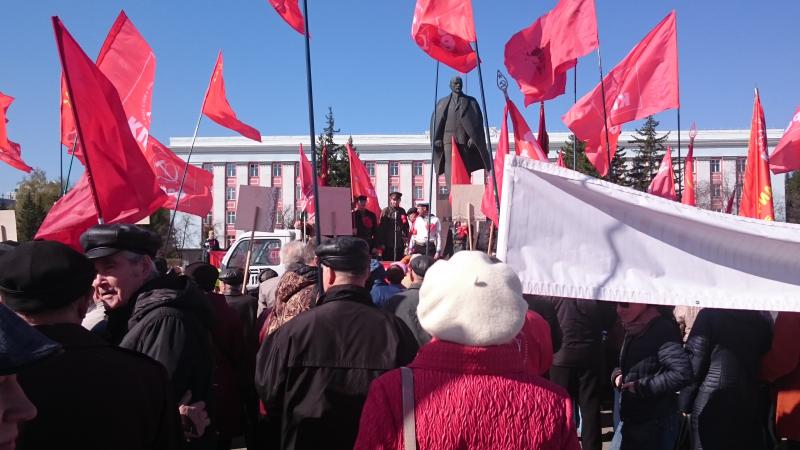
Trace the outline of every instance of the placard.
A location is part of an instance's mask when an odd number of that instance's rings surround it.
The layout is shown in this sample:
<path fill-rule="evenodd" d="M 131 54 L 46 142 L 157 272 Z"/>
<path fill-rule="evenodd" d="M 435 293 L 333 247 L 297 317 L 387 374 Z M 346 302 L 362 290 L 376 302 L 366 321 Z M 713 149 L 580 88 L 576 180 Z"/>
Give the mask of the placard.
<path fill-rule="evenodd" d="M 0 210 L 0 241 L 12 240 L 17 242 L 17 232 L 15 212 L 14 210 Z"/>
<path fill-rule="evenodd" d="M 336 187 L 318 186 L 319 194 L 320 222 L 321 236 L 349 236 L 353 234 L 351 189 L 346 187 Z"/>
<path fill-rule="evenodd" d="M 467 221 L 470 217 L 473 221 L 478 220 L 484 220 L 486 217 L 480 208 L 484 191 L 484 185 L 464 184 L 451 185 L 452 199 L 452 215 L 453 221 Z"/>
<path fill-rule="evenodd" d="M 248 231 L 270 232 L 274 231 L 278 197 L 278 189 L 271 187 L 240 185 L 239 188 L 236 213 L 235 230 Z M 255 223 L 255 229 L 252 228 Z M 257 218 L 255 215 L 257 211 Z"/>

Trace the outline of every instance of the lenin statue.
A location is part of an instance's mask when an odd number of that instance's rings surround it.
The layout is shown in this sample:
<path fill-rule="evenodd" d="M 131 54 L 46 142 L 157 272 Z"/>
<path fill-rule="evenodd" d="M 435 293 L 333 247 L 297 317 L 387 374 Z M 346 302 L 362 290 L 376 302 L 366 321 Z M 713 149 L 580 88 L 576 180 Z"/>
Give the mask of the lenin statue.
<path fill-rule="evenodd" d="M 452 136 L 454 136 L 462 159 L 469 173 L 478 170 L 492 167 L 486 144 L 483 117 L 480 107 L 475 98 L 462 93 L 462 79 L 457 76 L 452 78 L 450 82 L 451 94 L 438 100 L 433 114 L 430 133 L 434 149 L 434 159 L 437 175 L 445 175 L 446 184 L 450 186 Z"/>

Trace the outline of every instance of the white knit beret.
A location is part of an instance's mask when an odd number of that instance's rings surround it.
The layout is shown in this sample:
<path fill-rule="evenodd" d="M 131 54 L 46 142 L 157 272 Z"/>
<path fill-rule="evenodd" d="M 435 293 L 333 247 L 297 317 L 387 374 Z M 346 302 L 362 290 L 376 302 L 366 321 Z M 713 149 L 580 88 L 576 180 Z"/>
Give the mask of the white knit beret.
<path fill-rule="evenodd" d="M 511 341 L 523 327 L 527 305 L 522 296 L 521 284 L 517 276 L 508 265 L 499 262 L 495 263 L 484 253 L 476 251 L 459 251 L 448 261 L 440 260 L 428 269 L 421 287 L 417 312 L 421 327 L 438 339 L 471 346 L 487 346 L 504 344 Z"/>

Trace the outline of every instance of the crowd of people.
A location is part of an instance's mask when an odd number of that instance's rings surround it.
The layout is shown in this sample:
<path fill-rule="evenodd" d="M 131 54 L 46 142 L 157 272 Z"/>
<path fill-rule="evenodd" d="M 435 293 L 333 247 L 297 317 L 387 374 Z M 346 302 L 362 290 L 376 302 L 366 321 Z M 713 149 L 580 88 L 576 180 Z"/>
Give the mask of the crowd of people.
<path fill-rule="evenodd" d="M 523 295 L 520 280 L 509 266 L 480 251 L 459 251 L 444 259 L 429 234 L 426 207 L 411 225 L 424 224 L 422 230 L 386 245 L 358 237 L 288 242 L 280 249 L 281 271 L 263 270 L 257 292 L 246 293 L 243 269 L 196 262 L 174 271 L 155 263 L 162 243 L 155 233 L 133 224 L 96 225 L 81 236 L 82 253 L 56 242 L 0 243 L 0 448 L 229 449 L 239 446 L 255 449 L 601 449 L 603 405 L 614 410 L 613 449 L 800 449 L 800 314 L 693 308 Z M 375 261 L 375 247 L 397 258 L 393 263 Z M 404 254 L 420 244 L 423 251 Z M 371 220 L 379 231 L 384 221 Z"/>

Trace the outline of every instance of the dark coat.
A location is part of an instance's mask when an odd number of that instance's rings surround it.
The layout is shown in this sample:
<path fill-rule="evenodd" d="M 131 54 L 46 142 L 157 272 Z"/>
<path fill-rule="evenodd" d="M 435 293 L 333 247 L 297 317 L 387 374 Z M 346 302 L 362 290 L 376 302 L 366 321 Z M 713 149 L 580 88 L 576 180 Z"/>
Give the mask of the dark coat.
<path fill-rule="evenodd" d="M 256 316 L 258 305 L 258 299 L 252 296 L 240 293 L 236 295 L 225 295 L 225 299 L 229 307 L 235 311 L 239 317 L 242 327 L 242 331 L 246 342 L 249 348 L 249 352 L 254 354 L 257 346 Z"/>
<path fill-rule="evenodd" d="M 635 394 L 627 390 L 622 391 L 620 415 L 623 421 L 643 422 L 678 415 L 678 391 L 689 384 L 692 379 L 692 371 L 688 355 L 683 348 L 683 343 L 677 323 L 667 317 L 661 316 L 652 320 L 643 332 L 635 336 L 626 335 L 619 359 L 619 367 L 612 376 L 612 383 L 617 374 L 622 374 L 622 383 L 635 382 Z"/>
<path fill-rule="evenodd" d="M 18 449 L 141 449 L 183 449 L 183 438 L 177 411 L 165 369 L 158 363 L 139 353 L 115 347 L 76 324 L 58 324 L 35 327 L 42 333 L 63 346 L 64 351 L 20 372 L 18 379 L 24 391 L 38 409 L 37 417 L 21 426 L 21 432 L 17 445 Z"/>
<path fill-rule="evenodd" d="M 561 347 L 554 355 L 553 366 L 572 367 L 596 367 L 603 362 L 603 349 L 602 340 L 603 332 L 611 328 L 616 318 L 614 303 L 583 299 L 575 299 L 555 297 L 544 297 L 545 301 L 549 302 L 555 310 L 561 335 Z"/>
<path fill-rule="evenodd" d="M 394 295 L 383 307 L 385 310 L 393 313 L 404 322 L 414 335 L 420 347 L 431 341 L 431 335 L 421 327 L 417 313 L 417 309 L 419 302 L 419 292 L 421 287 L 421 283 L 412 283 L 406 290 Z"/>
<path fill-rule="evenodd" d="M 377 234 L 376 238 L 378 246 L 385 249 L 396 247 L 398 255 L 402 257 L 404 253 L 403 250 L 409 239 L 409 225 L 405 210 L 401 207 L 394 208 L 387 207 L 382 210 Z"/>
<path fill-rule="evenodd" d="M 213 314 L 208 298 L 186 276 L 161 276 L 146 283 L 138 292 L 128 323 L 128 330 L 120 342 L 120 346 L 149 356 L 162 364 L 167 370 L 172 385 L 174 398 L 179 401 L 188 389 L 192 391 L 192 402 L 205 401 L 209 411 L 209 416 L 213 417 L 212 373 L 214 368 L 211 331 L 213 324 Z"/>
<path fill-rule="evenodd" d="M 419 346 L 409 329 L 395 316 L 374 306 L 368 290 L 352 285 L 334 286 L 326 292 L 321 305 L 304 312 L 285 324 L 263 342 L 257 358 L 256 387 L 267 411 L 268 417 L 279 431 L 272 436 L 279 441 L 275 448 L 288 449 L 352 449 L 357 435 L 360 415 L 371 381 L 389 370 L 411 363 Z"/>
<path fill-rule="evenodd" d="M 711 309 L 706 307 L 698 315 L 686 344 L 693 370 L 693 383 L 681 392 L 680 406 L 683 411 L 691 413 L 695 448 L 708 450 L 721 449 L 761 449 L 763 419 L 757 374 L 762 356 L 769 350 L 771 341 L 771 323 L 760 313 L 755 311 Z"/>
<path fill-rule="evenodd" d="M 352 218 L 355 230 L 355 236 L 365 240 L 369 245 L 370 249 L 375 248 L 375 239 L 378 232 L 378 220 L 374 213 L 366 209 L 362 211 L 357 209 L 352 212 Z"/>
<path fill-rule="evenodd" d="M 484 119 L 479 104 L 475 98 L 461 93 L 458 100 L 458 110 L 460 114 L 460 125 L 468 138 L 472 139 L 474 147 L 468 149 L 466 145 L 458 150 L 468 172 L 492 167 L 492 163 L 487 149 L 484 128 Z M 431 121 L 431 143 L 441 139 L 444 145 L 440 147 L 434 147 L 434 159 L 437 169 L 437 175 L 445 174 L 445 149 L 450 149 L 450 139 L 444 136 L 448 107 L 452 94 L 438 100 Z M 451 157 L 448 152 L 447 158 Z"/>

